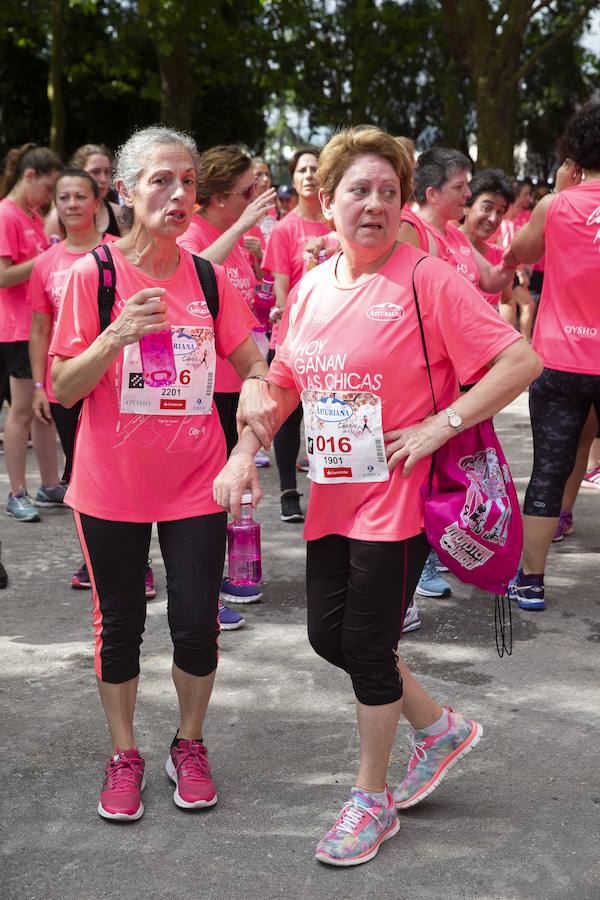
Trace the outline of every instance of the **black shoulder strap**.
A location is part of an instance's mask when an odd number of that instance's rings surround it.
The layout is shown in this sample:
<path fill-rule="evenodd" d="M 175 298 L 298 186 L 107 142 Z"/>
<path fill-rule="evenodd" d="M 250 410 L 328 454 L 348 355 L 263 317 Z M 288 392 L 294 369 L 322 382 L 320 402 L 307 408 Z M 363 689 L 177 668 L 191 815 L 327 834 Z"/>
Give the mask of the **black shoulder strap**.
<path fill-rule="evenodd" d="M 425 338 L 421 314 L 415 282 L 415 273 L 416 269 L 428 256 L 424 254 L 417 262 L 413 270 L 412 279 L 412 286 L 422 343 L 426 364 L 430 387 L 432 396 L 434 413 L 438 412 L 434 391 L 430 366 Z"/>
<path fill-rule="evenodd" d="M 415 281 L 415 273 L 416 269 L 424 260 L 428 258 L 428 255 L 424 255 L 416 262 L 412 275 L 412 287 L 423 349 L 431 392 L 434 412 L 437 414 L 438 411 L 435 396 L 424 331 L 417 291 Z M 432 454 L 428 480 L 428 487 L 429 493 L 431 493 L 435 468 L 436 452 Z"/>
<path fill-rule="evenodd" d="M 110 317 L 115 298 L 116 276 L 114 265 L 110 251 L 107 244 L 101 244 L 95 249 L 91 251 L 98 265 L 99 273 L 98 306 L 100 325 L 100 332 L 104 331 L 110 323 Z"/>
<path fill-rule="evenodd" d="M 219 302 L 218 289 L 215 271 L 211 263 L 203 258 L 192 253 L 198 278 L 210 312 L 214 322 L 218 316 L 219 308 Z"/>

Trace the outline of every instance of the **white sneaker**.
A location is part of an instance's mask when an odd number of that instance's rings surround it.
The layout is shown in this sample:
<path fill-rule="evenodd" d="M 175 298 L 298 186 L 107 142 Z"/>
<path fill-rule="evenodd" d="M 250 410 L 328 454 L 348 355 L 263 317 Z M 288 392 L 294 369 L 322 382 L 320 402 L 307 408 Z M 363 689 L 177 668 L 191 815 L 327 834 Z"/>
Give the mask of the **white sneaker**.
<path fill-rule="evenodd" d="M 420 617 L 419 612 L 415 598 L 413 598 L 406 610 L 402 631 L 403 634 L 409 633 L 420 628 L 422 624 Z"/>

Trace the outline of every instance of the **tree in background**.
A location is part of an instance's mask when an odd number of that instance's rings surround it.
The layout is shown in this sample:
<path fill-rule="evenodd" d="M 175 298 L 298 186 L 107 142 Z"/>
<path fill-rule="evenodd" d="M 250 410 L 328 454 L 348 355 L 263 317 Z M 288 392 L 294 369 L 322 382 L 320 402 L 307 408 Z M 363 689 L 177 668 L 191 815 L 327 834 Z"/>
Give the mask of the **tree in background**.
<path fill-rule="evenodd" d="M 548 75 L 558 74 L 560 67 L 558 62 L 581 32 L 585 20 L 592 9 L 597 7 L 598 0 L 481 0 L 441 0 L 448 50 L 458 65 L 463 66 L 469 76 L 472 88 L 477 122 L 478 163 L 481 168 L 499 167 L 511 172 L 514 164 L 514 151 L 526 81 L 551 54 L 555 71 L 546 70 Z M 541 104 L 543 96 L 535 99 Z"/>
<path fill-rule="evenodd" d="M 525 140 L 529 147 L 528 164 L 545 176 L 553 164 L 553 146 L 575 104 L 600 87 L 600 66 L 576 44 L 594 0 L 315 0 L 115 0 L 5 0 L 0 6 L 0 152 L 31 139 L 52 144 L 67 156 L 76 146 L 91 140 L 117 146 L 136 128 L 158 121 L 192 130 L 201 148 L 223 142 L 241 143 L 257 153 L 266 150 L 281 172 L 286 142 L 322 141 L 339 125 L 370 122 L 413 138 L 420 149 L 440 142 L 467 151 L 475 140 L 479 148 L 478 166 L 495 165 L 512 172 L 514 143 Z"/>

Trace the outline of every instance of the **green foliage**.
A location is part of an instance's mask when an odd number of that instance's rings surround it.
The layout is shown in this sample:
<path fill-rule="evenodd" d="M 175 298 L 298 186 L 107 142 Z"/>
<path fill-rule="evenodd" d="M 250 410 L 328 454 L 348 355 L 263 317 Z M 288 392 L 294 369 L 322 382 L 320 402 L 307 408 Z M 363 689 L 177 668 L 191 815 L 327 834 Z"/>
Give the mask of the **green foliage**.
<path fill-rule="evenodd" d="M 372 121 L 393 133 L 411 136 L 421 148 L 440 142 L 467 149 L 468 139 L 484 116 L 486 78 L 499 77 L 505 62 L 489 44 L 490 26 L 505 8 L 512 12 L 498 27 L 512 30 L 518 43 L 517 64 L 503 68 L 505 78 L 523 68 L 517 79 L 516 124 L 496 115 L 498 128 L 530 144 L 529 168 L 545 174 L 552 165 L 552 147 L 574 105 L 600 85 L 598 61 L 574 45 L 582 25 L 573 26 L 586 0 L 563 0 L 541 5 L 542 12 L 527 22 L 527 0 L 481 0 L 477 3 L 444 0 L 142 0 L 65 0 L 63 93 L 66 112 L 66 155 L 83 142 L 100 139 L 115 147 L 136 128 L 159 120 L 161 115 L 187 117 L 201 149 L 219 142 L 237 142 L 259 152 L 270 146 L 273 155 L 280 158 L 286 145 L 322 139 L 340 125 Z M 51 0 L 5 0 L 0 6 L 0 152 L 27 140 L 48 141 L 50 119 L 46 89 L 51 39 Z M 457 42 L 451 40 L 449 8 L 461 19 Z M 540 52 L 553 39 L 551 53 Z M 484 82 L 472 74 L 478 66 Z"/>

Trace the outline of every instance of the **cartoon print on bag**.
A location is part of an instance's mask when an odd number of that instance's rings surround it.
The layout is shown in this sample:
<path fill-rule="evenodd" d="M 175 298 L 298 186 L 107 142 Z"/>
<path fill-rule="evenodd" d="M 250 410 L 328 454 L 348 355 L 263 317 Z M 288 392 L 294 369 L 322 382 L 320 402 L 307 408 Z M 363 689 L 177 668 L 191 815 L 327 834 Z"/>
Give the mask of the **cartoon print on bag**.
<path fill-rule="evenodd" d="M 506 466 L 501 466 L 495 449 L 488 448 L 473 455 L 466 456 L 460 459 L 459 466 L 466 474 L 470 482 L 467 490 L 465 502 L 460 518 L 463 524 L 476 534 L 482 535 L 483 539 L 502 546 L 506 543 L 511 516 L 511 509 L 506 489 L 506 484 L 510 477 Z M 485 529 L 494 506 L 495 505 L 500 514 L 493 526 Z"/>

